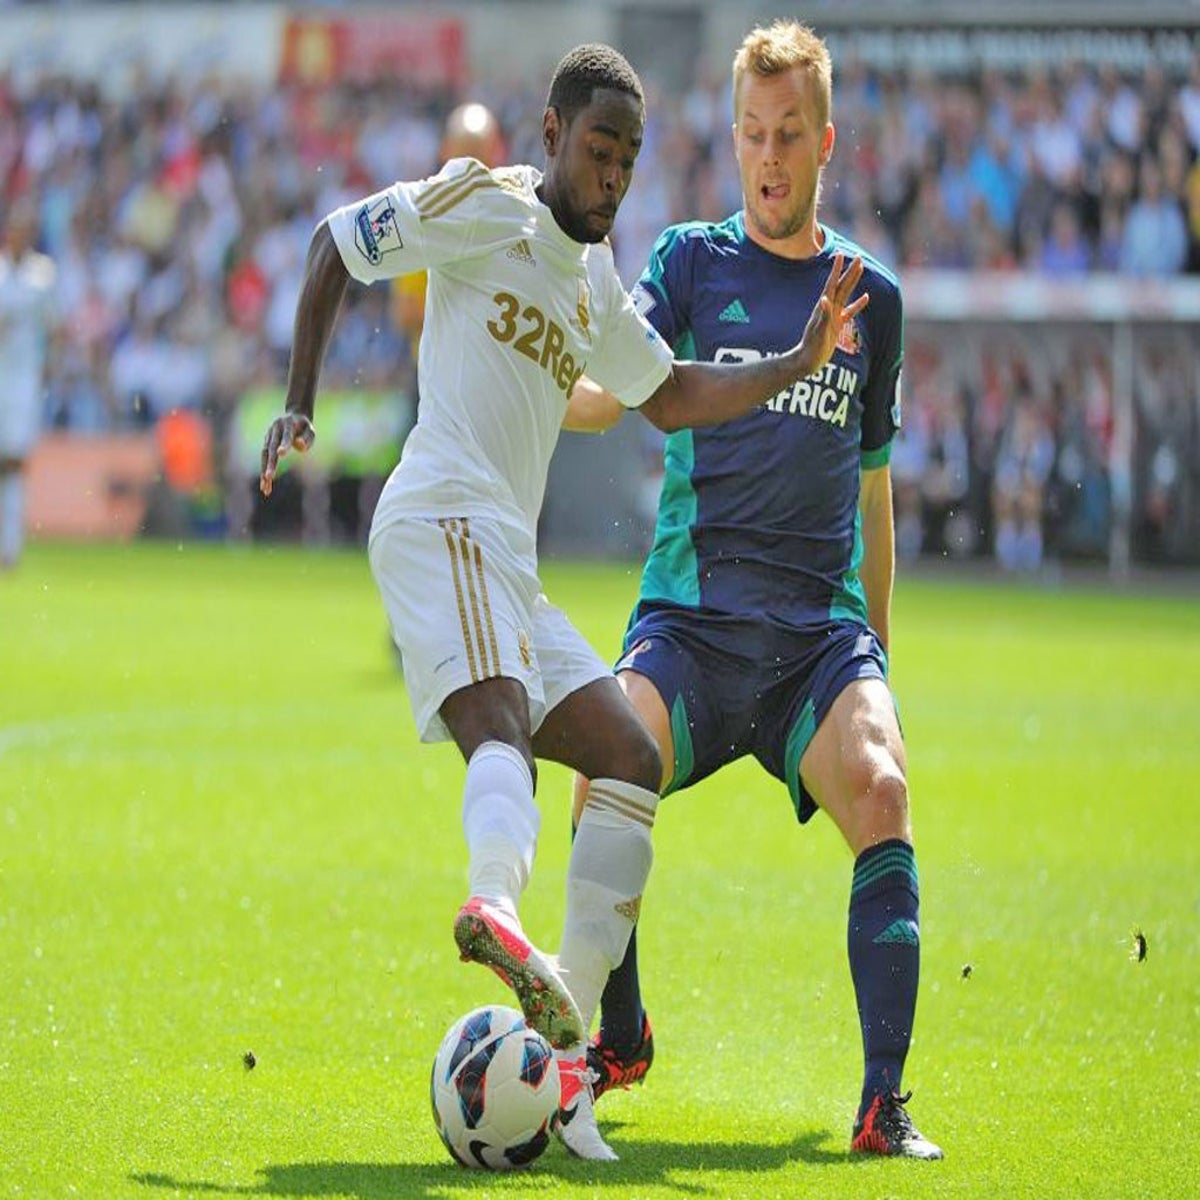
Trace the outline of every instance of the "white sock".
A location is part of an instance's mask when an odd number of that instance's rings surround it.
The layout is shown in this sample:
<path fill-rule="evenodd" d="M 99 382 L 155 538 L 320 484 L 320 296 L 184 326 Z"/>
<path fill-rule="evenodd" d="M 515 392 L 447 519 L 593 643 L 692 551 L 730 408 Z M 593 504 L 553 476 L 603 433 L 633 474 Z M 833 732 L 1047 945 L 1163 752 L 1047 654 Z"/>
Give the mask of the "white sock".
<path fill-rule="evenodd" d="M 6 564 L 15 564 L 21 553 L 24 534 L 24 506 L 25 484 L 23 474 L 19 471 L 0 475 L 0 561 Z"/>
<path fill-rule="evenodd" d="M 469 853 L 469 894 L 483 898 L 515 915 L 518 898 L 529 880 L 540 826 L 540 813 L 533 799 L 533 780 L 527 763 L 516 747 L 493 740 L 480 745 L 469 759 L 463 797 L 463 825 Z"/>
<path fill-rule="evenodd" d="M 656 793 L 619 780 L 598 779 L 591 782 L 573 846 L 568 870 L 567 913 L 559 959 L 559 968 L 583 1017 L 585 1030 L 589 1029 L 610 971 L 622 962 L 638 912 L 653 858 L 651 835 L 658 799 Z"/>

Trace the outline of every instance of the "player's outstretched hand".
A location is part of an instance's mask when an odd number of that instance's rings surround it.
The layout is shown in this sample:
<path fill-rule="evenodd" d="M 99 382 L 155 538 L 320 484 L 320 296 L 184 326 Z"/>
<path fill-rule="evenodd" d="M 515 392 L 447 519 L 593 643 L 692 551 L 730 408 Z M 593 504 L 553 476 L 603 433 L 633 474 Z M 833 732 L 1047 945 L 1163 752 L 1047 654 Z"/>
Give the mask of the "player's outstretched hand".
<path fill-rule="evenodd" d="M 831 357 L 845 324 L 865 308 L 869 301 L 869 293 L 864 293 L 852 302 L 848 302 L 862 276 L 863 262 L 857 256 L 843 272 L 843 255 L 839 252 L 835 257 L 826 285 L 808 320 L 799 348 L 804 361 L 806 374 L 812 374 L 822 369 Z"/>
<path fill-rule="evenodd" d="M 287 413 L 272 422 L 265 435 L 261 456 L 260 490 L 265 497 L 271 494 L 279 460 L 292 450 L 302 453 L 310 449 L 315 439 L 315 430 L 308 417 L 297 413 Z"/>

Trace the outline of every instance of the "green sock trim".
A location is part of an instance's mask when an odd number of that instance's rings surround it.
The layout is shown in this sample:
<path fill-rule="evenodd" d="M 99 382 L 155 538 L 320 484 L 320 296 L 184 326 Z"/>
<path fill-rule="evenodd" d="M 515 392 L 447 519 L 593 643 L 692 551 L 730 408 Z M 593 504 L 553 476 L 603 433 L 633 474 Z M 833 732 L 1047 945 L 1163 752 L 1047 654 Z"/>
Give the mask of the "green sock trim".
<path fill-rule="evenodd" d="M 915 890 L 919 884 L 914 853 L 911 847 L 896 846 L 888 849 L 864 865 L 855 868 L 851 891 L 851 898 L 889 874 L 898 874 Z"/>

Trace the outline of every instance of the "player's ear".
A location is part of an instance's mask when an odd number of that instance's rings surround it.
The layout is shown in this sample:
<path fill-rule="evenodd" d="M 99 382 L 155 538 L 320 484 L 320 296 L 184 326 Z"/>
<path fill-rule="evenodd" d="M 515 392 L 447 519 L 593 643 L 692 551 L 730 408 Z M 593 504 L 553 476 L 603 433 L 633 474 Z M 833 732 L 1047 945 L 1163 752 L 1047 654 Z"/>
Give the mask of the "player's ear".
<path fill-rule="evenodd" d="M 555 157 L 562 130 L 561 120 L 558 110 L 553 107 L 547 107 L 543 114 L 543 147 L 547 157 Z"/>
<path fill-rule="evenodd" d="M 832 123 L 828 123 L 825 128 L 820 151 L 819 162 L 821 167 L 827 166 L 833 154 L 836 138 L 835 128 Z"/>

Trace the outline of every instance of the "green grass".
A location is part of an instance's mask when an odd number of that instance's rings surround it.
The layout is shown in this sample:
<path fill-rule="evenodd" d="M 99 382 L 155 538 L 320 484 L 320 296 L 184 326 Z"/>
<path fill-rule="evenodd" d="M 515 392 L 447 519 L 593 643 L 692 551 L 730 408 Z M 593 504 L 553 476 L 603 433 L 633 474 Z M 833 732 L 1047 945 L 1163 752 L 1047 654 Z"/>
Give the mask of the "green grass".
<path fill-rule="evenodd" d="M 825 819 L 798 830 L 784 789 L 748 763 L 662 805 L 642 931 L 644 985 L 660 1055 L 646 1088 L 603 1100 L 600 1121 L 623 1161 L 603 1168 L 570 1160 L 556 1144 L 530 1172 L 513 1177 L 467 1174 L 446 1159 L 428 1115 L 428 1068 L 442 1032 L 461 1011 L 507 996 L 487 971 L 458 964 L 449 924 L 466 886 L 458 809 L 462 770 L 453 750 L 418 746 L 363 555 L 185 547 L 34 548 L 18 575 L 0 579 L 0 1196 L 156 1200 L 173 1195 L 356 1198 L 560 1196 L 640 1197 L 1167 1197 L 1193 1195 L 1200 1170 L 1194 1115 L 1200 1082 L 1200 606 L 1195 599 L 902 580 L 895 602 L 894 679 L 905 719 L 922 886 L 923 973 L 917 1033 L 906 1076 L 917 1122 L 948 1151 L 944 1164 L 853 1162 L 845 1154 L 860 1070 L 860 1044 L 843 944 L 851 857 Z M 614 651 L 636 583 L 630 568 L 546 565 L 547 588 L 605 655 Z M 568 777 L 543 770 L 540 859 L 522 912 L 535 939 L 557 946 L 568 839 Z M 1150 939 L 1144 964 L 1127 957 L 1135 925 Z"/>

